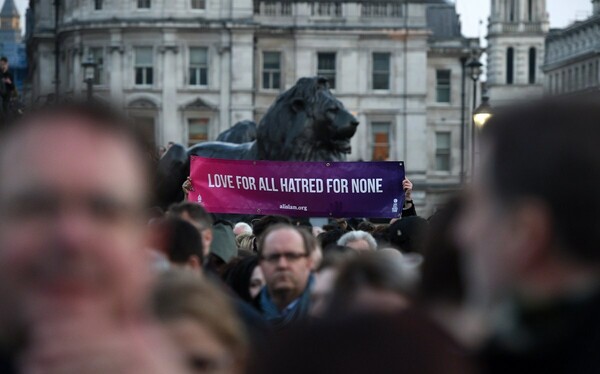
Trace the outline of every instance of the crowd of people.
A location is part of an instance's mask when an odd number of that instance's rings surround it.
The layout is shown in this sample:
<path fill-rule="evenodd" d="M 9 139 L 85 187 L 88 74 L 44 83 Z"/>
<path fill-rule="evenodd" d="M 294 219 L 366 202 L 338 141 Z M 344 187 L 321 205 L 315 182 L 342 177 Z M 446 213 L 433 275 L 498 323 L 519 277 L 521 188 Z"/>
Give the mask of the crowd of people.
<path fill-rule="evenodd" d="M 345 217 L 331 220 L 325 227 L 313 227 L 309 220 L 282 216 L 245 217 L 209 214 L 199 203 L 177 201 L 165 209 L 153 206 L 153 174 L 156 158 L 133 127 L 121 114 L 99 103 L 69 102 L 33 110 L 6 127 L 0 137 L 0 373 L 6 373 L 429 373 L 600 373 L 600 321 L 600 194 L 600 111 L 592 99 L 562 100 L 526 104 L 497 113 L 482 132 L 482 159 L 469 187 L 441 206 L 432 217 L 420 217 L 412 201 L 412 182 L 404 180 L 406 199 L 401 216 L 389 221 Z"/>

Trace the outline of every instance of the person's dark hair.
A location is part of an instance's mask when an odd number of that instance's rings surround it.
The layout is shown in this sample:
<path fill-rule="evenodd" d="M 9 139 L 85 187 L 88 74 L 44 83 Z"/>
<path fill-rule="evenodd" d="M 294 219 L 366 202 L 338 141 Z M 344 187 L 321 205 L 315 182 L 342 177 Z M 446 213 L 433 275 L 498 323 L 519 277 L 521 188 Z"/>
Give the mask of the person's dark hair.
<path fill-rule="evenodd" d="M 373 231 L 372 235 L 375 239 L 377 241 L 379 249 L 380 248 L 384 248 L 390 246 L 391 246 L 390 241 L 390 237 L 388 231 L 388 229 L 390 225 L 386 223 L 387 224 L 378 224 L 375 228 L 374 233 Z"/>
<path fill-rule="evenodd" d="M 334 229 L 336 230 L 327 231 L 320 233 L 317 237 L 323 251 L 325 252 L 330 248 L 328 247 L 337 246 L 337 242 L 346 232 L 340 229 Z"/>
<path fill-rule="evenodd" d="M 289 229 L 298 232 L 301 236 L 303 240 L 303 244 L 306 254 L 309 255 L 316 249 L 316 245 L 317 243 L 311 233 L 304 229 L 294 226 L 287 224 L 275 224 L 267 228 L 258 239 L 258 244 L 257 246 L 259 259 L 261 257 L 265 241 L 268 235 L 276 231 L 284 229 Z"/>
<path fill-rule="evenodd" d="M 253 302 L 252 298 L 249 291 L 252 273 L 258 264 L 258 257 L 255 255 L 249 257 L 239 258 L 229 263 L 223 271 L 222 278 L 225 284 L 226 284 L 243 300 L 249 303 Z"/>
<path fill-rule="evenodd" d="M 144 171 L 147 175 L 148 203 L 150 203 L 153 194 L 152 187 L 155 183 L 155 175 L 157 156 L 153 146 L 138 127 L 120 110 L 108 103 L 95 100 L 87 100 L 72 99 L 57 101 L 44 105 L 31 107 L 21 116 L 10 117 L 8 122 L 0 128 L 0 149 L 4 148 L 6 144 L 12 142 L 14 137 L 32 127 L 41 126 L 50 126 L 61 122 L 55 121 L 48 121 L 49 118 L 71 118 L 81 120 L 80 124 L 92 130 L 120 137 L 130 144 L 132 148 L 140 157 Z M 95 151 L 90 148 L 90 152 Z"/>
<path fill-rule="evenodd" d="M 282 224 L 292 225 L 291 219 L 285 216 L 273 215 L 265 216 L 260 218 L 253 221 L 252 224 L 253 229 L 253 233 L 257 238 L 261 236 L 267 229 L 269 227 L 273 225 Z"/>
<path fill-rule="evenodd" d="M 503 111 L 492 117 L 482 132 L 483 145 L 489 152 L 489 161 L 482 169 L 500 208 L 509 211 L 530 200 L 543 204 L 551 216 L 557 246 L 565 250 L 563 254 L 581 262 L 600 262 L 600 221 L 596 215 L 600 210 L 600 110 L 595 95 L 569 98 L 549 99 Z"/>
<path fill-rule="evenodd" d="M 158 226 L 163 230 L 165 237 L 165 248 L 167 256 L 171 262 L 178 264 L 186 264 L 189 260 L 191 256 L 197 256 L 202 265 L 204 261 L 203 256 L 203 244 L 198 230 L 188 222 L 178 218 L 171 217 L 162 221 Z"/>
<path fill-rule="evenodd" d="M 461 198 L 453 198 L 429 219 L 429 232 L 423 250 L 423 255 L 426 259 L 421 268 L 421 280 L 419 284 L 418 296 L 421 301 L 428 304 L 445 303 L 459 304 L 464 301 L 465 293 L 465 281 L 461 265 L 462 261 L 461 252 L 457 246 L 455 236 L 455 227 L 463 202 Z"/>
<path fill-rule="evenodd" d="M 8 62 L 8 58 L 6 56 L 2 56 L 1 58 L 0 56 L 0 61 L 3 62 L 9 63 Z"/>
<path fill-rule="evenodd" d="M 357 230 L 367 232 L 373 234 L 374 230 L 375 232 L 376 227 L 377 226 L 372 223 L 367 221 L 362 221 L 364 222 L 360 222 L 357 227 Z"/>
<path fill-rule="evenodd" d="M 221 278 L 222 274 L 227 263 L 222 259 L 214 253 L 211 252 L 206 258 L 204 265 L 204 269 L 207 275 L 214 274 L 217 278 Z"/>
<path fill-rule="evenodd" d="M 213 220 L 210 214 L 199 204 L 191 202 L 184 201 L 170 205 L 167 211 L 167 216 L 174 216 L 179 217 L 185 213 L 187 213 L 190 217 L 193 220 L 201 225 L 203 230 L 211 228 L 213 225 Z"/>
<path fill-rule="evenodd" d="M 398 220 L 388 227 L 388 237 L 390 245 L 404 252 L 409 253 L 413 252 L 422 253 L 422 249 L 424 244 L 425 238 L 427 237 L 428 223 L 424 218 L 416 216 L 410 216 Z"/>

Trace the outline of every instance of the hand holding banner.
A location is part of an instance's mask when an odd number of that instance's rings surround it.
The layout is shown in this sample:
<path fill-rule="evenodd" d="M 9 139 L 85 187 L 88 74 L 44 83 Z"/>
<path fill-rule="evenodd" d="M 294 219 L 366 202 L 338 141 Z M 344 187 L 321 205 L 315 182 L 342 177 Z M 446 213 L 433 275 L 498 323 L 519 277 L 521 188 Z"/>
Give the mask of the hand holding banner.
<path fill-rule="evenodd" d="M 398 217 L 402 210 L 404 195 L 402 185 L 405 175 L 404 162 L 296 162 L 250 161 L 211 159 L 192 156 L 190 172 L 193 188 L 188 197 L 190 201 L 200 202 L 210 213 L 233 213 L 266 215 L 275 214 L 301 217 L 368 217 L 389 218 Z"/>

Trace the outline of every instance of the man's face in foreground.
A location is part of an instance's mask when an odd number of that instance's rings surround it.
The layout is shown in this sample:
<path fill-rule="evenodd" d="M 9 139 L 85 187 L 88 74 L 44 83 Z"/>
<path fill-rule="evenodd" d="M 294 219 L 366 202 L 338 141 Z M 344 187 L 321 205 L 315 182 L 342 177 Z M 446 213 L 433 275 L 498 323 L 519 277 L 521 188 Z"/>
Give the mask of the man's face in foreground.
<path fill-rule="evenodd" d="M 111 314 L 123 311 L 137 299 L 141 298 L 147 277 L 142 251 L 144 236 L 143 208 L 146 188 L 142 161 L 126 140 L 115 135 L 92 128 L 83 119 L 72 117 L 36 119 L 47 122 L 26 128 L 12 137 L 12 141 L 0 151 L 0 273 L 12 302 L 20 306 L 26 320 L 44 318 L 51 315 L 87 312 Z"/>

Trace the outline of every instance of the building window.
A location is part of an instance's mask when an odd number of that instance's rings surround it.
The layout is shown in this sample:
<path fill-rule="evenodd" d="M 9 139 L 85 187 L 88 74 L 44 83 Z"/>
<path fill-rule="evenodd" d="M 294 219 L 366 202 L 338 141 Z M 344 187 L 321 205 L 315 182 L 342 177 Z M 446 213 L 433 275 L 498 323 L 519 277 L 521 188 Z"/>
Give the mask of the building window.
<path fill-rule="evenodd" d="M 450 171 L 451 149 L 451 132 L 436 132 L 436 170 L 439 171 Z"/>
<path fill-rule="evenodd" d="M 191 8 L 194 9 L 205 9 L 206 7 L 206 1 L 204 0 L 191 0 Z"/>
<path fill-rule="evenodd" d="M 281 52 L 263 52 L 263 89 L 280 89 L 281 85 Z"/>
<path fill-rule="evenodd" d="M 536 48 L 530 48 L 529 51 L 529 84 L 534 84 L 536 83 L 536 79 L 537 61 L 536 62 L 537 57 Z"/>
<path fill-rule="evenodd" d="M 528 18 L 529 22 L 532 22 L 533 20 L 533 0 L 528 0 Z"/>
<path fill-rule="evenodd" d="M 292 14 L 292 4 L 290 3 L 281 3 L 281 15 L 287 16 L 291 16 Z"/>
<path fill-rule="evenodd" d="M 196 86 L 208 86 L 208 48 L 190 48 L 189 53 L 189 85 Z"/>
<path fill-rule="evenodd" d="M 402 17 L 402 4 L 394 3 L 380 3 L 364 2 L 361 7 L 361 15 L 364 17 Z"/>
<path fill-rule="evenodd" d="M 150 9 L 151 7 L 151 0 L 137 0 L 137 8 L 140 9 Z"/>
<path fill-rule="evenodd" d="M 436 70 L 436 101 L 439 103 L 450 103 L 451 99 L 451 70 Z"/>
<path fill-rule="evenodd" d="M 371 125 L 372 136 L 373 142 L 373 146 L 372 161 L 384 161 L 389 160 L 390 154 L 390 123 L 386 122 L 373 122 Z"/>
<path fill-rule="evenodd" d="M 93 84 L 98 85 L 104 84 L 104 49 L 100 47 L 96 48 L 89 48 L 89 55 L 93 60 L 95 64 L 94 73 L 94 77 Z"/>
<path fill-rule="evenodd" d="M 274 2 L 269 2 L 264 4 L 264 10 L 263 14 L 267 16 L 276 16 L 277 14 L 277 6 L 278 4 Z"/>
<path fill-rule="evenodd" d="M 97 10 L 102 10 L 103 6 L 103 0 L 94 0 L 94 9 Z"/>
<path fill-rule="evenodd" d="M 516 21 L 517 3 L 516 5 L 517 0 L 509 0 L 509 4 L 508 17 L 509 22 L 514 22 Z"/>
<path fill-rule="evenodd" d="M 135 49 L 135 85 L 153 85 L 153 47 L 139 47 Z"/>
<path fill-rule="evenodd" d="M 373 89 L 378 90 L 389 90 L 390 86 L 390 53 L 373 53 Z"/>
<path fill-rule="evenodd" d="M 255 13 L 262 15 L 269 16 L 279 16 L 277 15 L 286 16 L 292 16 L 292 4 L 289 2 L 267 1 L 262 1 L 260 2 L 255 2 Z"/>
<path fill-rule="evenodd" d="M 331 89 L 336 89 L 336 53 L 318 53 L 318 68 L 317 75 L 326 78 Z"/>
<path fill-rule="evenodd" d="M 342 4 L 338 2 L 319 2 L 312 4 L 312 15 L 315 16 L 342 17 Z"/>
<path fill-rule="evenodd" d="M 188 121 L 188 146 L 208 141 L 208 132 L 209 122 L 210 122 L 208 118 L 189 118 Z"/>
<path fill-rule="evenodd" d="M 506 62 L 506 83 L 510 85 L 514 83 L 514 48 L 511 47 L 507 49 Z"/>

